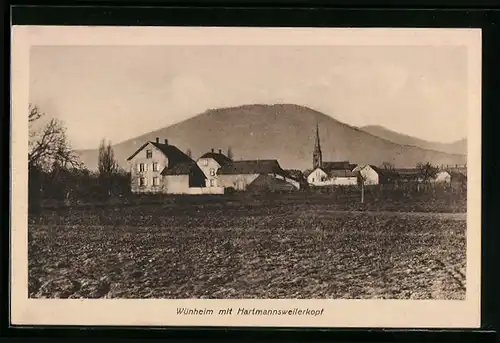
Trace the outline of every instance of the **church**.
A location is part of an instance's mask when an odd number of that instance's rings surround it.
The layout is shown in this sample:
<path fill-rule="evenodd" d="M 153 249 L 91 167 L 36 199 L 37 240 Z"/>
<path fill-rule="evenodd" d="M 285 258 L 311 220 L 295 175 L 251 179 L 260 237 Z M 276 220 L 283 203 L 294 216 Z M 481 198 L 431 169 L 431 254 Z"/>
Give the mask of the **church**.
<path fill-rule="evenodd" d="M 353 171 L 357 165 L 349 163 L 349 161 L 345 161 L 323 162 L 320 142 L 319 127 L 317 123 L 316 128 L 315 144 L 313 152 L 313 165 L 312 172 L 307 177 L 308 183 L 312 186 L 322 186 L 345 185 L 357 185 L 358 181 L 357 174 Z"/>

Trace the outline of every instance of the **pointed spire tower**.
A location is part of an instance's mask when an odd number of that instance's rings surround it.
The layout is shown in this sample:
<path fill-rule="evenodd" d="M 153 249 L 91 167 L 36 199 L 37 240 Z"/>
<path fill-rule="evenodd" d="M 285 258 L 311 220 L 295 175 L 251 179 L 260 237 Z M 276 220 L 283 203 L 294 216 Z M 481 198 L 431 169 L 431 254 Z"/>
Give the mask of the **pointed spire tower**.
<path fill-rule="evenodd" d="M 315 147 L 314 146 L 313 157 L 313 169 L 315 169 L 322 166 L 322 154 L 320 145 L 319 130 L 319 126 L 317 122 L 316 128 Z"/>

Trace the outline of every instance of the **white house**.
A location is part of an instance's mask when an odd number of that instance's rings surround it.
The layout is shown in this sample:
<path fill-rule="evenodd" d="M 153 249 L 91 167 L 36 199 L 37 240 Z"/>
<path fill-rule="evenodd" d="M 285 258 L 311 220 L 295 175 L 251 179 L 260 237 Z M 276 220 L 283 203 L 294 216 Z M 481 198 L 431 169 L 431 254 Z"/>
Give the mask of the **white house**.
<path fill-rule="evenodd" d="M 316 167 L 307 177 L 307 181 L 310 185 L 317 186 L 346 185 L 357 185 L 358 181 L 357 173 L 352 170 L 357 166 L 351 164 L 347 161 L 343 161 L 339 162 L 324 162 L 321 167 Z"/>
<path fill-rule="evenodd" d="M 355 169 L 354 167 L 353 172 L 358 173 L 359 171 L 360 175 L 364 178 L 364 184 L 367 185 L 377 185 L 381 182 L 379 173 L 378 168 L 375 167 L 367 164 L 368 165 L 358 165 Z"/>
<path fill-rule="evenodd" d="M 206 153 L 197 159 L 197 164 L 204 174 L 206 178 L 206 187 L 213 188 L 218 188 L 223 186 L 218 185 L 218 172 L 221 167 L 226 165 L 232 163 L 231 159 L 223 154 L 220 149 L 217 154 L 212 148 L 211 152 Z"/>
<path fill-rule="evenodd" d="M 452 176 L 450 172 L 446 170 L 442 170 L 438 172 L 432 182 L 440 184 L 451 184 L 451 182 Z"/>
<path fill-rule="evenodd" d="M 157 137 L 155 142 L 149 141 L 144 144 L 130 156 L 127 160 L 129 162 L 131 175 L 131 191 L 134 193 L 156 193 L 179 194 L 191 194 L 194 189 L 198 189 L 205 186 L 205 177 L 203 173 L 193 160 L 176 147 L 172 145 L 171 146 L 165 138 L 164 143 L 160 143 Z"/>

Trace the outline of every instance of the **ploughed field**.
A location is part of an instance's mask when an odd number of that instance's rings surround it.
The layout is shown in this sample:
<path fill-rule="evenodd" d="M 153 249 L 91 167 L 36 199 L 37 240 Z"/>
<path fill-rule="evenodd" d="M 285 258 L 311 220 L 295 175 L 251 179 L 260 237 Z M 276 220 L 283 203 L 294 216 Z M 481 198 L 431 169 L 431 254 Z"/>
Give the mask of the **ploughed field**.
<path fill-rule="evenodd" d="M 38 218 L 31 218 L 29 228 L 29 297 L 41 298 L 328 298 L 465 299 L 466 224 L 464 215 L 453 213 L 356 212 L 340 211 L 327 204 L 269 203 L 260 205 L 194 203 L 181 205 L 150 205 L 83 207 L 45 210 Z"/>

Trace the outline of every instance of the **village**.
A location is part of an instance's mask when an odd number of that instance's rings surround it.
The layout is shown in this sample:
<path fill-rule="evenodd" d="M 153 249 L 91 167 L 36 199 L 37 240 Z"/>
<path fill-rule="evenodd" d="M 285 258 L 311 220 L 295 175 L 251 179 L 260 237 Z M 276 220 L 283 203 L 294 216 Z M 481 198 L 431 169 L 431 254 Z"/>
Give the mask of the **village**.
<path fill-rule="evenodd" d="M 158 136 L 155 141 L 147 141 L 129 157 L 131 188 L 131 193 L 153 193 L 198 195 L 203 194 L 224 194 L 230 191 L 298 191 L 307 188 L 322 188 L 340 186 L 365 186 L 386 185 L 395 186 L 409 184 L 419 185 L 424 184 L 438 185 L 455 189 L 465 189 L 467 181 L 467 165 L 449 165 L 433 166 L 428 163 L 423 163 L 413 168 L 400 168 L 382 163 L 378 166 L 368 164 L 352 163 L 348 161 L 323 161 L 320 140 L 319 126 L 316 126 L 315 142 L 312 154 L 312 168 L 305 173 L 298 170 L 288 170 L 281 167 L 277 159 L 233 160 L 220 149 L 212 149 L 195 160 L 165 139 L 161 142 Z"/>

